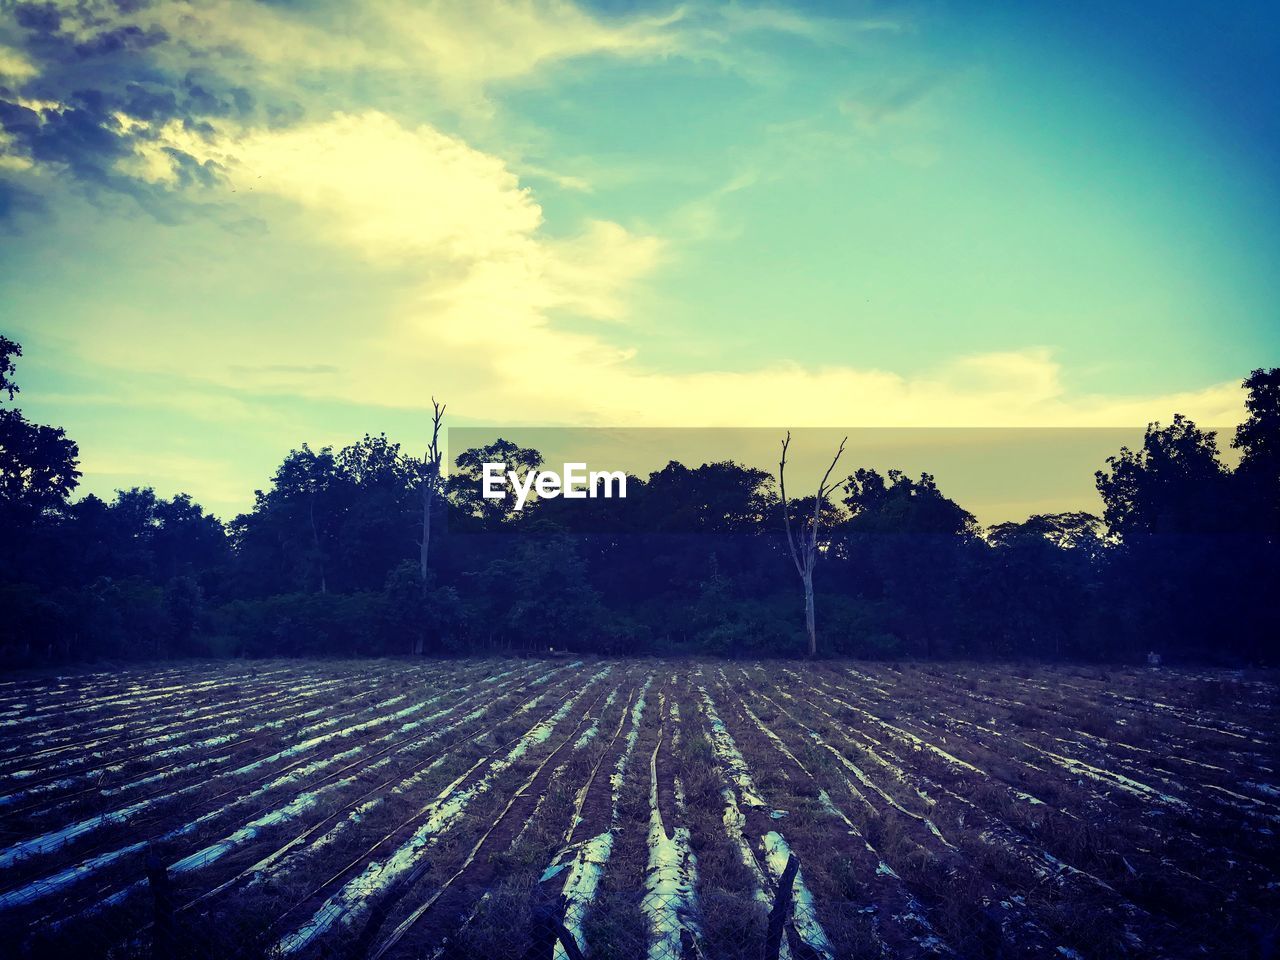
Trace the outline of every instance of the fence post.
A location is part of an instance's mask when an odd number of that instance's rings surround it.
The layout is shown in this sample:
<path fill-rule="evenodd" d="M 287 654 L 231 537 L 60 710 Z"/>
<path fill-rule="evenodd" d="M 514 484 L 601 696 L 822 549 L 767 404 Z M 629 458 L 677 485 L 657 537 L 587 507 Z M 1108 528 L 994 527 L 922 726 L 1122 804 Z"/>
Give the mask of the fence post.
<path fill-rule="evenodd" d="M 702 960 L 704 955 L 694 934 L 687 928 L 682 927 L 680 932 L 681 946 L 681 960 Z"/>
<path fill-rule="evenodd" d="M 165 863 L 153 850 L 146 855 L 145 866 L 146 876 L 152 893 L 154 917 L 152 943 L 152 960 L 170 960 L 173 954 L 173 901 L 170 881 Z"/>
<path fill-rule="evenodd" d="M 567 904 L 564 895 L 534 907 L 528 947 L 523 960 L 553 960 L 555 953 L 555 946 L 558 941 L 569 960 L 586 960 L 572 933 L 563 924 L 563 917 Z"/>
<path fill-rule="evenodd" d="M 568 904 L 562 895 L 553 900 L 546 900 L 535 906 L 529 930 L 529 947 L 525 952 L 524 960 L 552 960 L 556 953 L 556 943 L 559 942 L 569 960 L 587 960 L 564 923 L 564 910 Z"/>
<path fill-rule="evenodd" d="M 780 879 L 775 901 L 769 916 L 764 955 L 764 960 L 778 960 L 785 925 L 790 915 L 794 880 L 799 868 L 799 859 L 791 852 Z"/>

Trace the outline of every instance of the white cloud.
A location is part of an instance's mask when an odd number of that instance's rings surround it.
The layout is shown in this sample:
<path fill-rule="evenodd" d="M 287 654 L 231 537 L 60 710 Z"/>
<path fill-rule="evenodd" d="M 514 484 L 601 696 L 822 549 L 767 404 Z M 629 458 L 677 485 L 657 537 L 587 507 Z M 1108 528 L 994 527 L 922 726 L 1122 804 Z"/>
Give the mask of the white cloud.
<path fill-rule="evenodd" d="M 822 18 L 808 15 L 783 7 L 743 4 L 734 2 L 718 6 L 715 11 L 728 29 L 737 32 L 759 31 L 794 35 L 816 42 L 828 42 L 840 39 L 849 33 L 882 32 L 898 33 L 903 29 L 902 21 L 886 17 L 853 19 L 847 18 Z"/>
<path fill-rule="evenodd" d="M 21 83 L 37 74 L 37 69 L 25 55 L 19 51 L 4 45 L 0 45 L 0 78 Z"/>
<path fill-rule="evenodd" d="M 355 78 L 363 91 L 391 80 L 408 97 L 431 100 L 482 119 L 494 114 L 491 96 L 497 87 L 536 80 L 555 67 L 594 57 L 628 60 L 681 59 L 715 63 L 741 74 L 759 74 L 767 57 L 753 35 L 790 35 L 818 44 L 843 43 L 862 33 L 903 30 L 901 18 L 816 17 L 779 5 L 675 0 L 653 12 L 605 16 L 574 0 L 366 0 L 357 4 L 326 0 L 300 5 L 277 5 L 248 0 L 167 1 L 123 10 L 108 4 L 95 7 L 90 21 L 68 16 L 63 26 L 88 37 L 95 31 L 125 26 L 160 32 L 174 41 L 151 48 L 147 55 L 173 75 L 210 70 L 258 92 L 274 91 L 286 100 L 312 106 L 331 100 Z M 0 48 L 0 74 L 7 63 L 15 72 L 29 68 L 17 54 L 7 59 Z M 68 12 L 84 13 L 77 0 L 56 0 Z"/>
<path fill-rule="evenodd" d="M 17 153 L 14 149 L 15 140 L 11 135 L 0 129 L 0 170 L 7 170 L 15 172 L 31 171 L 34 165 L 29 159 Z"/>
<path fill-rule="evenodd" d="M 1038 348 L 961 357 L 933 371 L 909 377 L 838 361 L 817 369 L 786 362 L 755 369 L 674 373 L 651 368 L 634 349 L 614 342 L 628 327 L 565 329 L 566 316 L 613 321 L 627 320 L 630 291 L 660 266 L 664 248 L 660 238 L 635 234 L 617 223 L 591 220 L 576 236 L 552 237 L 545 231 L 541 206 L 503 161 L 426 125 L 409 128 L 381 113 L 366 111 L 282 130 L 227 134 L 203 147 L 228 169 L 231 183 L 290 201 L 310 225 L 315 241 L 348 250 L 378 270 L 409 267 L 418 275 L 417 293 L 385 315 L 364 317 L 356 328 L 333 331 L 328 348 L 348 373 L 336 384 L 325 378 L 299 378 L 294 390 L 325 397 L 344 389 L 351 400 L 395 406 L 419 405 L 427 377 L 443 379 L 453 409 L 477 419 L 635 425 L 698 425 L 1065 426 L 1129 426 L 1182 411 L 1209 424 L 1234 423 L 1242 407 L 1238 384 L 1222 384 L 1174 396 L 1074 397 L 1063 385 L 1061 367 L 1048 349 Z M 327 362 L 323 347 L 311 343 L 306 362 Z M 184 141 L 173 144 L 194 152 L 200 144 Z"/>
<path fill-rule="evenodd" d="M 316 212 L 331 223 L 335 238 L 375 262 L 433 258 L 462 262 L 522 254 L 542 221 L 541 210 L 501 160 L 476 150 L 428 125 L 409 130 L 380 112 L 338 116 L 329 120 L 281 131 L 258 131 L 228 145 L 232 182 L 275 193 Z"/>
<path fill-rule="evenodd" d="M 528 77 L 554 64 L 594 55 L 624 58 L 666 56 L 682 47 L 679 7 L 668 13 L 604 19 L 567 0 L 369 0 L 360 4 L 334 3 L 285 8 L 246 0 L 212 0 L 200 4 L 162 3 L 120 16 L 120 20 L 157 28 L 199 49 L 234 55 L 257 82 L 275 86 L 297 97 L 302 91 L 295 81 L 307 73 L 349 77 L 358 74 L 390 74 L 412 77 L 415 84 L 432 81 L 436 93 L 457 105 L 489 111 L 486 96 L 489 86 Z M 170 46 L 165 55 L 180 60 L 183 48 Z"/>
<path fill-rule="evenodd" d="M 525 76 L 547 64 L 599 53 L 624 57 L 672 53 L 676 48 L 676 35 L 667 29 L 681 20 L 681 12 L 606 22 L 587 13 L 582 7 L 564 0 L 515 0 L 505 3 L 476 3 L 471 0 L 448 0 L 425 3 L 392 0 L 378 5 L 378 12 L 390 28 L 403 37 L 406 51 L 451 83 L 480 85 Z"/>

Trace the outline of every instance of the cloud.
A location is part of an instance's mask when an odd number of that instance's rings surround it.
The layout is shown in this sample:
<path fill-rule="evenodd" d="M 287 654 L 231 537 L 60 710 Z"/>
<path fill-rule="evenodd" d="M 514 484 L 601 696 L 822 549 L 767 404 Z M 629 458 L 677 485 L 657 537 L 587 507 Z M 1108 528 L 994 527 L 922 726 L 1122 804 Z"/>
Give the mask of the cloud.
<path fill-rule="evenodd" d="M 175 217 L 177 205 L 198 198 L 181 195 L 182 186 L 206 185 L 221 173 L 188 148 L 211 132 L 211 124 L 232 119 L 246 127 L 273 129 L 303 119 L 321 103 L 329 113 L 335 100 L 355 105 L 368 85 L 411 90 L 417 105 L 492 114 L 488 94 L 491 86 L 529 77 L 553 65 L 588 56 L 664 57 L 680 50 L 679 12 L 604 20 L 568 0 L 511 0 L 505 2 L 373 0 L 357 5 L 335 2 L 288 6 L 238 0 L 198 2 L 118 3 L 113 0 L 62 0 L 55 2 L 13 4 L 0 14 L 0 125 L 10 161 L 0 172 L 49 171 L 68 178 L 82 189 L 133 196 L 148 212 Z M 150 175 L 167 167 L 153 161 L 161 149 L 172 154 L 171 177 Z M 181 148 L 171 130 L 157 146 L 158 132 L 178 124 L 187 135 Z M 139 152 L 147 156 L 150 166 L 121 162 Z"/>
<path fill-rule="evenodd" d="M 541 222 L 541 210 L 500 159 L 480 152 L 428 125 L 406 128 L 384 114 L 371 111 L 358 115 L 339 114 L 326 121 L 278 131 L 258 131 L 227 145 L 232 182 L 277 194 L 319 213 L 330 223 L 336 239 L 374 262 L 439 259 L 455 262 L 468 262 L 518 253 Z"/>
<path fill-rule="evenodd" d="M 433 277 L 423 290 L 435 303 L 465 304 L 472 313 L 490 305 L 487 329 L 513 334 L 531 321 L 525 314 L 556 310 L 594 319 L 621 320 L 626 312 L 619 293 L 628 283 L 652 270 L 662 246 L 656 237 L 637 236 L 615 222 L 589 220 L 578 234 L 556 239 L 542 235 L 543 211 L 530 192 L 503 161 L 425 124 L 410 129 L 376 110 L 356 115 L 338 114 L 327 120 L 278 132 L 260 131 L 219 144 L 217 150 L 232 183 L 247 184 L 294 202 L 324 223 L 326 241 L 348 248 L 378 267 L 413 265 Z M 461 317 L 457 322 L 469 328 L 474 324 Z"/>
<path fill-rule="evenodd" d="M 903 20 L 886 17 L 846 18 L 826 18 L 803 14 L 795 10 L 776 6 L 727 3 L 715 7 L 714 13 L 729 31 L 741 33 L 759 31 L 794 35 L 815 42 L 836 42 L 852 33 L 884 32 L 897 33 L 904 29 Z"/>
<path fill-rule="evenodd" d="M 34 64 L 20 51 L 8 46 L 0 45 L 0 78 L 10 81 L 22 82 L 36 75 L 38 71 Z"/>
<path fill-rule="evenodd" d="M 533 356 L 557 359 L 553 376 L 547 367 L 530 371 L 515 355 L 493 358 L 503 390 L 478 398 L 477 407 L 492 420 L 536 421 L 538 413 L 553 421 L 604 425 L 753 427 L 786 424 L 797 426 L 1002 426 L 1006 427 L 1131 426 L 1182 411 L 1205 424 L 1233 424 L 1242 416 L 1242 393 L 1236 381 L 1176 395 L 1115 396 L 1073 396 L 1060 386 L 1061 366 L 1033 350 L 1020 357 L 1018 377 L 961 384 L 954 375 L 972 365 L 1007 364 L 1014 355 L 974 356 L 944 365 L 939 370 L 911 376 L 853 366 L 806 367 L 790 363 L 740 371 L 714 370 L 682 374 L 647 369 L 631 351 L 603 351 L 602 345 L 542 330 L 526 348 Z M 1056 387 L 1025 396 L 1018 386 L 1026 377 Z M 530 409 L 529 397 L 536 397 L 536 408 Z"/>
<path fill-rule="evenodd" d="M 528 187 L 529 176 L 546 172 L 522 164 L 493 137 L 482 141 L 402 109 L 408 98 L 484 114 L 493 91 L 582 58 L 657 59 L 722 51 L 729 37 L 766 31 L 817 40 L 811 21 L 762 8 L 688 6 L 669 14 L 604 19 L 572 3 L 528 0 L 503 5 L 454 2 L 280 5 L 233 0 L 90 6 L 21 5 L 0 63 L 14 79 L 0 96 L 6 170 L 34 190 L 56 175 L 90 189 L 125 194 L 161 217 L 204 203 L 270 229 L 242 245 L 224 234 L 197 249 L 186 232 L 165 236 L 166 269 L 187 276 L 226 308 L 227 315 L 191 323 L 168 309 L 146 310 L 128 296 L 93 305 L 93 317 L 65 332 L 88 366 L 161 374 L 199 389 L 142 391 L 127 402 L 175 410 L 201 426 L 251 423 L 259 446 L 281 452 L 304 437 L 288 416 L 263 414 L 252 392 L 359 409 L 419 409 L 433 391 L 468 421 L 654 426 L 1134 426 L 1181 411 L 1208 425 L 1237 422 L 1243 398 L 1236 382 L 1181 393 L 1110 396 L 1074 393 L 1052 349 L 1034 344 L 959 358 L 908 375 L 835 355 L 819 366 L 786 361 L 787 318 L 774 324 L 779 360 L 735 369 L 713 362 L 673 367 L 646 358 L 641 296 L 685 243 L 732 233 L 717 212 L 722 197 L 766 181 L 775 165 L 758 162 L 711 193 L 686 202 L 660 227 L 621 223 L 596 207 L 571 220 Z M 241 255 L 292 262 L 327 256 L 347 270 L 341 281 L 370 291 L 347 313 L 323 311 L 327 277 L 314 275 L 320 290 L 291 290 L 219 265 Z M 154 475 L 228 502 L 262 478 L 238 479 L 215 458 L 155 462 Z M 904 82 L 866 91 L 851 115 L 869 125 L 911 114 L 933 88 Z M 87 447 L 86 469 L 115 478 L 148 473 L 148 450 Z M 0 186 L 0 210 L 32 207 L 34 192 Z M 794 150 L 813 153 L 814 140 L 793 128 L 778 137 Z M 385 94 L 373 110 L 345 91 L 364 84 Z M 221 287 L 262 284 L 238 299 Z M 561 178 L 562 185 L 581 192 L 585 181 Z M 755 317 L 747 337 L 767 326 Z"/>
<path fill-rule="evenodd" d="M 901 123 L 940 89 L 942 77 L 937 74 L 924 72 L 910 75 L 882 76 L 869 81 L 860 89 L 844 98 L 839 105 L 842 112 L 852 118 L 864 132 L 874 131 L 889 123 Z"/>
<path fill-rule="evenodd" d="M 518 0 L 512 3 L 488 4 L 457 0 L 423 3 L 400 1 L 379 6 L 379 14 L 402 37 L 406 55 L 417 58 L 451 85 L 480 89 L 490 84 L 528 76 L 543 66 L 600 53 L 616 57 L 648 57 L 673 53 L 677 48 L 677 34 L 669 28 L 681 21 L 681 12 L 605 21 L 564 0 Z"/>
<path fill-rule="evenodd" d="M 249 374 L 259 373 L 278 374 L 289 376 L 330 376 L 338 373 L 340 368 L 331 364 L 295 364 L 281 363 L 272 364 L 238 365 L 232 368 L 234 372 Z"/>
<path fill-rule="evenodd" d="M 14 191 L 51 193 L 57 180 L 67 181 L 88 192 L 128 196 L 159 218 L 174 219 L 177 208 L 165 204 L 170 185 L 158 188 L 123 165 L 163 124 L 178 123 L 194 133 L 208 130 L 208 120 L 250 112 L 253 100 L 244 88 L 190 65 L 173 72 L 160 64 L 184 46 L 158 24 L 126 20 L 136 12 L 130 3 L 19 3 L 7 6 L 0 20 L 0 129 L 6 161 L 0 169 Z M 216 169 L 177 152 L 173 153 L 174 185 L 209 185 L 217 176 Z"/>
<path fill-rule="evenodd" d="M 655 55 L 674 51 L 678 41 L 668 29 L 682 18 L 678 11 L 654 16 L 640 15 L 607 21 L 566 0 L 509 0 L 505 2 L 475 2 L 471 0 L 375 0 L 355 6 L 344 3 L 316 3 L 301 7 L 275 6 L 241 0 L 217 0 L 199 5 L 182 3 L 155 4 L 137 15 L 143 22 L 211 49 L 228 48 L 265 70 L 284 68 L 302 71 L 403 71 L 432 76 L 455 88 L 480 90 L 491 84 L 527 76 L 548 65 L 598 53 L 622 57 Z"/>
<path fill-rule="evenodd" d="M 427 390 L 443 394 L 467 418 L 492 422 L 736 426 L 849 424 L 887 426 L 1133 426 L 1182 411 L 1208 424 L 1236 422 L 1242 401 L 1238 384 L 1220 384 L 1183 394 L 1118 397 L 1073 395 L 1051 350 L 1040 346 L 967 356 L 911 376 L 838 360 L 817 368 L 784 361 L 750 369 L 708 369 L 674 372 L 653 367 L 631 341 L 633 293 L 660 272 L 668 251 L 664 239 L 605 220 L 589 221 L 567 236 L 548 231 L 540 202 L 503 160 L 427 125 L 407 126 L 380 112 L 365 111 L 272 131 L 232 131 L 207 138 L 206 150 L 227 173 L 224 191 L 253 184 L 256 201 L 284 202 L 311 243 L 346 253 L 365 265 L 371 287 L 395 274 L 408 293 L 347 327 L 311 331 L 304 346 L 289 338 L 258 342 L 260 365 L 246 374 L 242 359 L 220 352 L 216 341 L 196 357 L 176 341 L 153 339 L 152 362 L 172 364 L 230 386 L 270 384 L 298 395 L 393 407 L 417 407 Z M 343 370 L 340 377 L 283 376 L 285 367 Z M 122 343 L 144 336 L 136 325 L 127 338 L 105 325 L 102 334 Z M 178 140 L 176 154 L 194 152 L 197 146 Z M 146 149 L 166 147 L 163 130 Z"/>
<path fill-rule="evenodd" d="M 763 61 L 749 39 L 757 34 L 801 36 L 812 42 L 836 42 L 850 34 L 898 27 L 888 20 L 822 19 L 771 5 L 674 3 L 659 11 L 607 17 L 571 0 L 370 0 L 357 4 L 328 0 L 296 5 L 240 0 L 121 2 L 117 0 L 51 0 L 13 3 L 0 13 L 0 97 L 0 129 L 6 136 L 7 153 L 29 165 L 6 164 L 1 174 L 54 172 L 88 191 L 127 195 L 156 216 L 175 220 L 194 197 L 182 188 L 212 183 L 223 172 L 189 145 L 229 121 L 265 131 L 326 117 L 336 108 L 358 114 L 376 90 L 392 112 L 451 116 L 485 124 L 495 117 L 494 91 L 536 83 L 556 67 L 593 58 L 655 62 L 675 58 L 716 63 L 749 74 Z M 171 132 L 163 149 L 172 153 L 172 176 L 156 177 L 157 132 L 178 123 L 188 135 L 180 148 Z M 590 189 L 582 177 L 555 177 L 568 189 Z M 136 153 L 146 154 L 150 166 L 121 162 Z"/>

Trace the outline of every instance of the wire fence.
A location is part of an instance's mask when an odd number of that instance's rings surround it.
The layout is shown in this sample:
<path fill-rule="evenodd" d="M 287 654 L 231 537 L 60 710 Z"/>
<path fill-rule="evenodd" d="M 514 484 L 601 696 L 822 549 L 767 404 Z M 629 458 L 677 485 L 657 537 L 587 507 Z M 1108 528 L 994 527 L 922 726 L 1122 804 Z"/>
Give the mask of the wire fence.
<path fill-rule="evenodd" d="M 405 938 L 390 938 L 405 904 L 400 901 L 395 910 L 375 907 L 358 927 L 344 929 L 305 952 L 306 960 L 380 960 L 384 957 L 441 960 L 744 960 L 834 960 L 845 952 L 831 948 L 811 905 L 793 898 L 798 861 L 793 855 L 770 897 L 681 889 L 657 891 L 608 891 L 588 904 L 567 899 L 549 885 L 480 895 L 470 914 L 441 926 L 424 925 Z M 185 911 L 161 860 L 150 857 L 127 905 L 68 925 L 54 925 L 38 931 L 15 949 L 0 948 L 0 956 L 109 958 L 116 960 L 264 960 L 280 958 L 269 902 L 261 910 L 225 909 Z"/>
<path fill-rule="evenodd" d="M 544 896 L 530 912 L 529 926 L 521 942 L 520 931 L 513 931 L 506 955 L 523 960 L 608 960 L 641 957 L 651 960 L 763 960 L 836 960 L 836 951 L 827 940 L 812 904 L 795 901 L 794 892 L 799 860 L 793 854 L 773 893 L 772 902 L 721 893 L 696 898 L 688 891 L 650 892 L 634 897 L 631 906 L 644 922 L 629 931 L 610 924 L 607 930 L 592 922 L 577 923 L 571 905 L 561 897 Z M 455 960 L 475 960 L 476 956 L 494 956 L 492 949 L 477 954 L 460 944 L 455 951 L 444 950 L 440 956 Z"/>

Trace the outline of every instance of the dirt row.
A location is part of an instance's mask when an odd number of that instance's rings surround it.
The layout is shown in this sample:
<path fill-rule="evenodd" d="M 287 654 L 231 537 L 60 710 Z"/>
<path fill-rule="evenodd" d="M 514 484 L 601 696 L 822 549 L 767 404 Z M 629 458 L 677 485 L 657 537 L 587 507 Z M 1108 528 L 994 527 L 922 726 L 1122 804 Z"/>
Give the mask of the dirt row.
<path fill-rule="evenodd" d="M 1185 957 L 1263 953 L 1280 915 L 1275 682 L 1264 676 L 955 665 L 811 664 L 607 660 L 265 665 L 254 674 L 207 667 L 0 685 L 0 728 L 0 814 L 5 814 L 0 920 L 16 931 L 15 956 L 119 955 L 148 950 L 159 930 L 147 869 L 166 868 L 176 928 L 206 956 L 506 957 L 567 955 L 551 938 L 558 923 L 590 960 L 645 955 L 660 960 L 757 958 L 788 859 L 798 862 L 780 953 L 787 960 L 869 957 Z"/>

